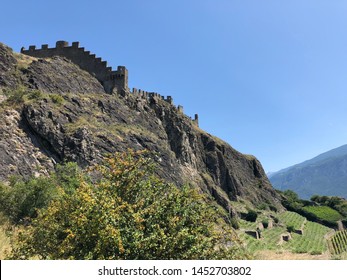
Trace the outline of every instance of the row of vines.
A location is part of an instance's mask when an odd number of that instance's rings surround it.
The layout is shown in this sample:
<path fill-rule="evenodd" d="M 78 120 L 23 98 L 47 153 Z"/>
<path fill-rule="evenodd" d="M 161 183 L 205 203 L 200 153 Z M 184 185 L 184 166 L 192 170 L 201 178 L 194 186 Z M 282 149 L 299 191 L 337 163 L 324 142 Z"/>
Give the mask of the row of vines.
<path fill-rule="evenodd" d="M 332 255 L 338 255 L 342 253 L 347 251 L 347 230 L 342 230 L 344 231 L 338 231 L 329 239 L 328 244 L 329 250 Z"/>

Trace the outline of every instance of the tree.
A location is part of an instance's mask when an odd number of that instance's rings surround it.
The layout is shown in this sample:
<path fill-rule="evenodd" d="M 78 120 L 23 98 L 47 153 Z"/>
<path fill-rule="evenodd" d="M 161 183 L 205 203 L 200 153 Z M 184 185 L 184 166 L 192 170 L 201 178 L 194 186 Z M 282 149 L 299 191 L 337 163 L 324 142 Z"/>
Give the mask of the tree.
<path fill-rule="evenodd" d="M 18 224 L 24 221 L 28 221 L 32 218 L 37 216 L 37 210 L 41 208 L 47 207 L 52 200 L 56 199 L 59 194 L 57 192 L 57 187 L 60 186 L 66 193 L 71 194 L 76 189 L 79 184 L 80 173 L 77 164 L 73 163 L 68 163 L 66 164 L 56 166 L 56 171 L 49 176 L 41 176 L 37 178 L 33 177 L 26 180 L 20 177 L 11 177 L 8 185 L 6 184 L 0 183 L 0 211 L 4 213 L 6 217 L 8 217 L 12 223 Z"/>
<path fill-rule="evenodd" d="M 111 157 L 106 158 L 103 163 L 94 167 L 91 171 L 94 176 L 94 183 L 81 177 L 80 186 L 74 192 L 67 194 L 61 187 L 59 199 L 55 200 L 46 208 L 39 210 L 38 217 L 34 219 L 31 225 L 18 234 L 18 240 L 13 250 L 11 258 L 15 259 L 37 257 L 41 259 L 193 259 L 248 258 L 239 244 L 235 234 L 230 225 L 223 220 L 221 214 L 214 205 L 206 202 L 206 198 L 196 190 L 186 186 L 181 188 L 166 183 L 153 175 L 154 167 L 153 162 L 148 153 L 130 151 L 126 153 L 118 153 Z"/>
<path fill-rule="evenodd" d="M 256 211 L 250 209 L 246 215 L 245 218 L 247 221 L 254 222 L 258 219 L 257 218 L 258 215 Z"/>

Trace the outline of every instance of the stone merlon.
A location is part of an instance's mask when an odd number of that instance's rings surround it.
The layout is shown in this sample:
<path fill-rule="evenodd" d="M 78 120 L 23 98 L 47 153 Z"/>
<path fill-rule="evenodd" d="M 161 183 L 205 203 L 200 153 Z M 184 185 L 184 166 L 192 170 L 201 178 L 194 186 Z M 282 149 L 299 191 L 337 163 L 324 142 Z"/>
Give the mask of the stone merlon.
<path fill-rule="evenodd" d="M 30 46 L 27 51 L 23 46 L 21 49 L 21 53 L 27 55 L 39 58 L 47 58 L 55 56 L 61 56 L 70 60 L 84 70 L 88 72 L 99 80 L 107 93 L 112 93 L 114 88 L 121 90 L 128 90 L 128 70 L 123 66 L 118 66 L 116 71 L 113 71 L 111 67 L 107 67 L 107 62 L 97 57 L 79 46 L 79 42 L 73 42 L 71 46 L 65 41 L 57 41 L 55 48 L 49 48 L 47 44 L 42 45 L 40 49 L 36 48 L 36 46 Z"/>

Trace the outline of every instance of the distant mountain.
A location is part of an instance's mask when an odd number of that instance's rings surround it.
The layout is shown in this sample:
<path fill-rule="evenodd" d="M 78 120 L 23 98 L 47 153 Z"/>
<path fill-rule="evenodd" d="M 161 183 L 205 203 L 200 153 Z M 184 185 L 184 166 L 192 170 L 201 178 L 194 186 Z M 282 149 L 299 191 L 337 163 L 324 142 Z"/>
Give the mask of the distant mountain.
<path fill-rule="evenodd" d="M 314 158 L 293 166 L 284 169 L 277 172 L 271 172 L 267 174 L 274 187 L 280 190 L 285 190 L 289 189 L 294 191 L 299 194 L 299 196 L 306 199 L 315 194 L 324 195 L 341 196 L 347 199 L 347 145 L 342 146 L 321 154 Z"/>

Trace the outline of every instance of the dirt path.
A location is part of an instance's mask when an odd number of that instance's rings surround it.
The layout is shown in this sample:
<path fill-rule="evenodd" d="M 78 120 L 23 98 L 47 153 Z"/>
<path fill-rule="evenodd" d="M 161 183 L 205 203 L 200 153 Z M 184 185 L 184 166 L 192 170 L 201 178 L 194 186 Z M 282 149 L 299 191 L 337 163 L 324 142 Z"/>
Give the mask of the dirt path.
<path fill-rule="evenodd" d="M 302 254 L 298 254 L 292 253 L 288 251 L 278 252 L 267 250 L 265 251 L 258 251 L 256 254 L 256 259 L 263 260 L 330 260 L 331 258 L 330 254 L 327 252 L 323 254 L 319 255 L 311 255 L 306 253 Z"/>

